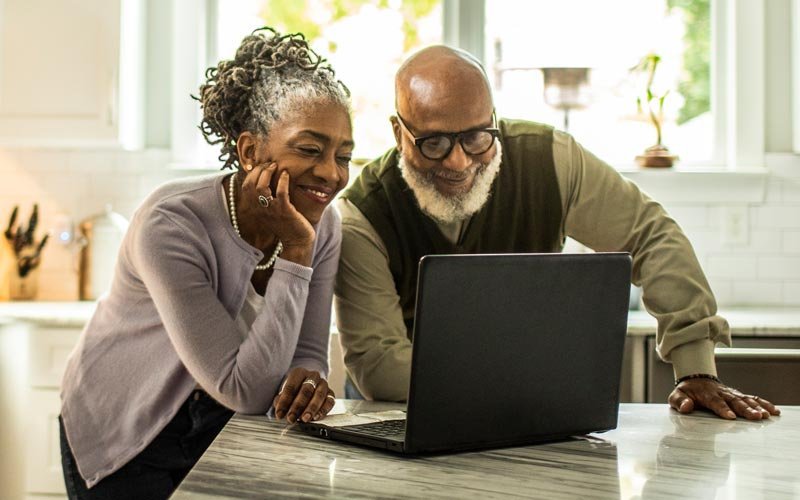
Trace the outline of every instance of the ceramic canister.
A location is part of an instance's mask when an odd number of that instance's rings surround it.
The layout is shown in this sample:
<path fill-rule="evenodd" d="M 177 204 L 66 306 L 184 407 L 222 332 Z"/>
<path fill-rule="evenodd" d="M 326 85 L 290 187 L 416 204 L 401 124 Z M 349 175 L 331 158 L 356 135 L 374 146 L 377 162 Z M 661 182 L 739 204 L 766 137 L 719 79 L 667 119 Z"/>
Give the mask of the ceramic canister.
<path fill-rule="evenodd" d="M 106 206 L 106 211 L 83 220 L 79 225 L 81 249 L 79 264 L 79 299 L 84 300 L 95 300 L 108 291 L 110 287 L 120 245 L 128 226 L 128 221 L 121 215 L 112 211 L 110 206 Z"/>

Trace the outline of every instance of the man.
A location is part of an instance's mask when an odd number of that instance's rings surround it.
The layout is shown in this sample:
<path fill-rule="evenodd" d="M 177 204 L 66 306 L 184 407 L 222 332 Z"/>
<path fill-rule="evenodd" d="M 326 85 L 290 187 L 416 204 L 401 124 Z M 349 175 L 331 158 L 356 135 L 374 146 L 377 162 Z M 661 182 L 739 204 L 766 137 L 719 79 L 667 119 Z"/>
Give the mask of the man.
<path fill-rule="evenodd" d="M 496 119 L 488 80 L 477 59 L 464 52 L 436 45 L 416 53 L 403 64 L 396 75 L 396 115 L 390 118 L 397 146 L 367 166 L 338 204 L 343 220 L 343 244 L 335 292 L 336 315 L 349 376 L 368 399 L 403 401 L 407 396 L 410 375 L 411 341 L 418 259 L 429 253 L 559 252 L 568 236 L 598 251 L 629 251 L 633 259 L 633 283 L 643 286 L 643 302 L 658 321 L 657 342 L 660 356 L 673 364 L 677 385 L 668 400 L 672 407 L 685 414 L 703 406 L 723 418 L 743 417 L 756 420 L 779 414 L 779 410 L 761 397 L 744 395 L 716 379 L 714 343 L 731 344 L 727 321 L 716 315 L 716 302 L 688 240 L 662 207 L 564 133 L 545 125 L 523 121 Z"/>

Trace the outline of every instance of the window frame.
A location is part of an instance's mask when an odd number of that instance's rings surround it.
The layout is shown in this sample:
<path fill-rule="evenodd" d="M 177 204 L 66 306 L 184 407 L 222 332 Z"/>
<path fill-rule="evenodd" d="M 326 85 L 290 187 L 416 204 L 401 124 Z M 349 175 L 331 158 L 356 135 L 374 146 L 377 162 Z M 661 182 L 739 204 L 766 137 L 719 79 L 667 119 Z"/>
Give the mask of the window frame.
<path fill-rule="evenodd" d="M 660 201 L 677 204 L 718 203 L 730 203 L 732 199 L 742 203 L 759 203 L 763 201 L 766 189 L 767 171 L 765 167 L 765 26 L 765 0 L 711 0 L 712 35 L 711 104 L 714 120 L 713 164 L 704 165 L 679 165 L 666 171 L 655 171 L 629 167 L 617 168 L 621 173 L 637 182 L 644 190 Z M 486 0 L 444 0 L 449 9 L 445 11 L 445 42 L 471 51 L 484 63 L 484 29 L 465 29 L 471 19 L 479 19 L 482 27 L 485 17 Z M 796 11 L 800 13 L 800 0 L 793 0 Z M 795 142 L 799 141 L 797 126 L 795 126 Z M 795 90 L 800 86 L 798 76 L 795 80 Z M 796 115 L 793 123 L 800 123 Z"/>
<path fill-rule="evenodd" d="M 791 9 L 791 15 L 792 25 L 791 29 L 792 85 L 792 99 L 793 117 L 792 121 L 793 135 L 793 149 L 794 153 L 800 154 L 800 20 L 800 0 L 792 0 Z"/>
<path fill-rule="evenodd" d="M 767 174 L 765 166 L 765 0 L 711 0 L 712 48 L 711 103 L 715 126 L 714 165 L 679 165 L 671 170 L 655 172 L 628 167 L 619 169 L 622 174 L 635 180 L 649 193 L 662 202 L 687 203 L 729 203 L 732 199 L 745 203 L 760 203 L 764 198 Z M 172 103 L 171 116 L 172 168 L 195 170 L 214 170 L 219 166 L 208 162 L 209 150 L 196 128 L 201 116 L 196 102 L 184 97 L 195 92 L 209 61 L 216 62 L 214 39 L 217 0 L 174 0 L 172 41 L 173 53 Z M 484 63 L 484 42 L 485 0 L 443 0 L 443 38 L 445 44 L 466 49 Z M 795 49 L 794 86 L 796 96 L 800 88 L 800 63 Z M 800 152 L 800 127 L 794 126 L 794 149 Z M 793 45 L 800 46 L 800 27 L 793 27 Z M 794 124 L 800 123 L 800 102 L 794 102 Z M 793 12 L 800 12 L 800 0 L 792 0 Z"/>

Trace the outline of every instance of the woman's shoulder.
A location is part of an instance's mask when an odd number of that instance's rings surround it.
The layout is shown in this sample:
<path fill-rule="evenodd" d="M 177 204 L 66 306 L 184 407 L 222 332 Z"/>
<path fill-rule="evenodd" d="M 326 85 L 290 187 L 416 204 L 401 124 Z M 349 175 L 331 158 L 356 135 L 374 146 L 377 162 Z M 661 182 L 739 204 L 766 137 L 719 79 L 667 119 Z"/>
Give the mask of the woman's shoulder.
<path fill-rule="evenodd" d="M 211 217 L 218 204 L 216 199 L 221 195 L 221 181 L 223 176 L 218 174 L 193 177 L 182 178 L 169 181 L 159 186 L 148 195 L 139 207 L 134 217 L 148 219 L 158 215 L 165 215 L 176 220 L 181 219 L 202 220 Z"/>
<path fill-rule="evenodd" d="M 146 199 L 143 205 L 150 203 L 156 205 L 168 205 L 171 203 L 180 203 L 180 199 L 187 196 L 192 198 L 203 197 L 211 198 L 216 192 L 215 187 L 221 186 L 220 182 L 224 176 L 220 174 L 185 177 L 171 180 L 164 183 L 154 189 Z"/>

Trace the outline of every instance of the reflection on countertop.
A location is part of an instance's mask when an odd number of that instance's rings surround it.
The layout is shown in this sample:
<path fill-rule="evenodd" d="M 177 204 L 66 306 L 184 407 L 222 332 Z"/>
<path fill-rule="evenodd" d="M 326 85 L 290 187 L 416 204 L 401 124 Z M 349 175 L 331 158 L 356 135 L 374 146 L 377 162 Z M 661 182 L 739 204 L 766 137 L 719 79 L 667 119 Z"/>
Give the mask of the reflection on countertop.
<path fill-rule="evenodd" d="M 621 404 L 617 430 L 554 443 L 502 449 L 407 458 L 380 451 L 331 442 L 304 434 L 295 428 L 263 416 L 235 415 L 172 497 L 180 499 L 219 497 L 249 498 L 262 497 L 322 497 L 345 498 L 361 497 L 452 498 L 639 498 L 662 499 L 685 498 L 794 498 L 800 497 L 800 475 L 796 474 L 800 457 L 800 407 L 783 407 L 783 415 L 763 422 L 726 421 L 704 413 L 682 416 L 662 404 Z M 338 401 L 336 411 L 377 411 L 400 408 L 398 404 L 344 401 Z"/>

